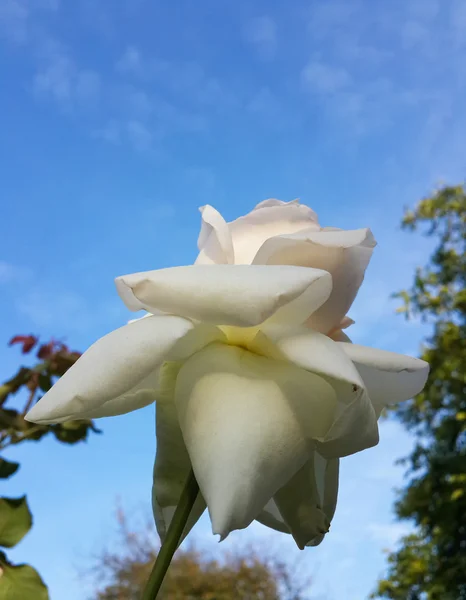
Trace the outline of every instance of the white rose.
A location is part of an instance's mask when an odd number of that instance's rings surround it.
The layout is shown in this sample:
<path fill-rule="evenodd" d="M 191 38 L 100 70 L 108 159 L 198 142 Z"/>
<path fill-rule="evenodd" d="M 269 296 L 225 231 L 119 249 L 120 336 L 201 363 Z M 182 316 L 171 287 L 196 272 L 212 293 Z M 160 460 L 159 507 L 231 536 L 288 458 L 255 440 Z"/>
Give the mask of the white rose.
<path fill-rule="evenodd" d="M 28 420 L 41 423 L 119 415 L 156 401 L 157 452 L 154 470 L 153 503 L 157 529 L 163 539 L 192 465 L 201 490 L 184 533 L 186 534 L 208 505 L 213 531 L 224 539 L 231 530 L 245 528 L 255 519 L 278 530 L 291 533 L 299 547 L 319 544 L 328 530 L 336 506 L 339 458 L 378 444 L 377 420 L 384 406 L 410 398 L 424 387 L 428 371 L 428 363 L 411 357 L 351 344 L 341 329 L 352 323 L 346 316 L 360 286 L 375 243 L 369 229 L 349 231 L 320 227 L 314 211 L 296 201 L 288 203 L 267 199 L 247 215 L 228 224 L 212 206 L 203 207 L 198 259 L 194 266 L 178 267 L 118 277 L 116 283 L 118 292 L 130 311 L 144 309 L 151 313 L 99 339 L 28 413 Z"/>

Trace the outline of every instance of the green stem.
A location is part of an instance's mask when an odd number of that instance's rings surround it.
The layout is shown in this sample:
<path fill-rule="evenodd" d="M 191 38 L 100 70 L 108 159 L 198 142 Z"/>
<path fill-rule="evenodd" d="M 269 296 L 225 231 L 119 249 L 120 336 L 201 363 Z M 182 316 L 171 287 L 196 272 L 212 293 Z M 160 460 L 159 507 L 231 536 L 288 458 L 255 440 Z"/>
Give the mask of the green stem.
<path fill-rule="evenodd" d="M 191 470 L 182 492 L 164 541 L 157 556 L 156 560 L 140 600 L 155 600 L 159 591 L 173 556 L 177 548 L 190 513 L 199 492 L 199 487 L 192 470 Z"/>

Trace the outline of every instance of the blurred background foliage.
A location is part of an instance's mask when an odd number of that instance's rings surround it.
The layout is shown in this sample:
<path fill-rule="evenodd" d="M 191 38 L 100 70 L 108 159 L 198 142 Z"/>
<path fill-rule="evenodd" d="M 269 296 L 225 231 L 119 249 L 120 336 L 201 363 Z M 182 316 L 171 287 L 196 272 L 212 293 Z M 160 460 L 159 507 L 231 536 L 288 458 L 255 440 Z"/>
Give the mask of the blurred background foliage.
<path fill-rule="evenodd" d="M 69 349 L 64 343 L 53 340 L 42 344 L 35 335 L 16 335 L 10 340 L 9 345 L 19 347 L 25 359 L 29 359 L 34 351 L 34 362 L 32 366 L 20 366 L 17 372 L 0 387 L 0 453 L 9 447 L 28 442 L 38 442 L 46 436 L 51 435 L 60 442 L 66 444 L 74 444 L 86 440 L 90 431 L 100 433 L 91 420 L 84 420 L 53 425 L 39 425 L 27 422 L 23 417 L 29 409 L 79 358 L 80 353 Z M 32 527 L 33 519 L 26 495 L 18 498 L 0 496 L 0 600 L 48 600 L 49 596 L 47 588 L 40 576 L 34 568 L 26 564 L 14 565 L 9 561 L 5 550 L 18 544 Z M 20 467 L 19 463 L 7 460 L 0 455 L 0 479 L 5 480 L 13 476 Z"/>
<path fill-rule="evenodd" d="M 413 399 L 395 407 L 394 414 L 414 437 L 415 445 L 411 455 L 400 461 L 407 466 L 407 484 L 399 493 L 395 509 L 398 519 L 410 519 L 416 526 L 415 534 L 404 537 L 399 548 L 388 556 L 389 570 L 387 578 L 379 582 L 373 597 L 387 598 L 395 600 L 466 600 L 466 188 L 462 186 L 446 186 L 419 202 L 414 210 L 406 212 L 402 225 L 411 232 L 420 229 L 436 241 L 436 246 L 426 265 L 417 269 L 411 289 L 395 295 L 404 301 L 400 309 L 407 317 L 420 319 L 431 324 L 433 332 L 425 342 L 421 357 L 432 366 L 425 390 Z"/>
<path fill-rule="evenodd" d="M 305 600 L 309 598 L 310 580 L 308 568 L 300 560 L 291 567 L 277 549 L 249 546 L 239 549 L 233 553 L 224 553 L 215 546 L 215 558 L 192 543 L 186 549 L 182 548 L 178 550 L 171 564 L 159 595 L 160 600 Z M 130 527 L 125 513 L 119 508 L 117 514 L 118 530 L 117 543 L 114 542 L 97 557 L 93 566 L 84 576 L 95 582 L 96 593 L 88 600 L 140 600 L 140 594 L 147 580 L 157 554 L 158 542 L 152 519 L 138 529 Z"/>

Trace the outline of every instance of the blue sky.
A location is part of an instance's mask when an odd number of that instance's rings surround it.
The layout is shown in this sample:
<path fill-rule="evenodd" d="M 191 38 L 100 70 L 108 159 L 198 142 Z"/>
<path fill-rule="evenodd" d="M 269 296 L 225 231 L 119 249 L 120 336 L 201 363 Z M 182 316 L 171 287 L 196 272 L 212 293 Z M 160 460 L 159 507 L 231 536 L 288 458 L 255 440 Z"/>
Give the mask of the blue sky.
<path fill-rule="evenodd" d="M 398 231 L 402 211 L 441 182 L 460 182 L 464 176 L 466 116 L 466 6 L 463 0 L 394 0 L 388 4 L 369 0 L 297 1 L 289 4 L 256 0 L 247 3 L 129 0 L 96 3 L 89 0 L 3 0 L 0 7 L 0 137 L 2 244 L 0 255 L 1 377 L 6 379 L 18 365 L 18 352 L 5 346 L 12 334 L 25 333 L 60 336 L 80 350 L 130 317 L 115 292 L 113 278 L 129 272 L 190 263 L 195 259 L 200 205 L 211 203 L 229 220 L 246 212 L 264 198 L 300 199 L 317 210 L 322 224 L 346 228 L 371 227 L 379 243 L 363 287 L 350 315 L 357 321 L 351 332 L 353 341 L 415 355 L 426 330 L 395 315 L 390 293 L 409 285 L 415 266 L 426 261 L 430 244 L 419 236 Z M 10 556 L 35 564 L 50 587 L 52 600 L 85 600 L 86 590 L 76 579 L 76 569 L 113 536 L 115 497 L 130 511 L 148 510 L 154 449 L 153 406 L 131 415 L 99 421 L 104 434 L 92 437 L 86 445 L 67 448 L 51 441 L 12 450 L 7 455 L 22 462 L 21 472 L 6 484 L 10 496 L 27 492 L 35 518 L 34 528 Z M 330 536 L 320 547 L 299 554 L 284 537 L 273 538 L 293 560 L 300 554 L 305 569 L 314 576 L 314 598 L 360 600 L 365 598 L 384 569 L 383 548 L 392 547 L 407 525 L 392 522 L 393 488 L 402 482 L 402 471 L 392 463 L 409 451 L 411 440 L 396 423 L 384 423 L 379 447 L 343 461 L 340 500 Z M 219 549 L 249 538 L 270 540 L 266 528 L 259 526 L 234 534 Z M 191 536 L 216 549 L 205 518 Z"/>

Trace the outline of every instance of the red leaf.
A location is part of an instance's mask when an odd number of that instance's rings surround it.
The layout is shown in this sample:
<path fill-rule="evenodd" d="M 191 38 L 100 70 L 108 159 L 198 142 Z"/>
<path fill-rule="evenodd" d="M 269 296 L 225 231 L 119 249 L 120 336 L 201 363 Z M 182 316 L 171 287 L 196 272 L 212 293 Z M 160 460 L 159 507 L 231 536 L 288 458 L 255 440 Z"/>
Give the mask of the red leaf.
<path fill-rule="evenodd" d="M 64 352 L 68 353 L 69 351 L 68 347 L 60 341 L 57 341 L 52 338 L 47 344 L 41 345 L 37 354 L 37 357 L 41 359 L 46 359 L 50 358 L 54 354 L 60 352 Z"/>
<path fill-rule="evenodd" d="M 40 359 L 46 359 L 50 357 L 53 354 L 54 350 L 54 344 L 53 339 L 52 341 L 46 344 L 42 344 L 39 349 L 37 353 L 37 357 Z"/>
<path fill-rule="evenodd" d="M 16 344 L 22 344 L 22 353 L 25 354 L 31 351 L 33 347 L 37 344 L 38 338 L 32 335 L 27 336 L 23 335 L 17 335 L 12 338 L 9 342 L 9 346 Z"/>

